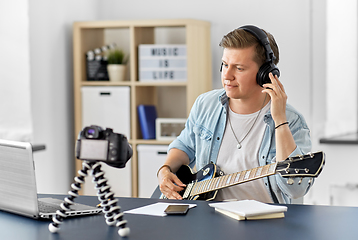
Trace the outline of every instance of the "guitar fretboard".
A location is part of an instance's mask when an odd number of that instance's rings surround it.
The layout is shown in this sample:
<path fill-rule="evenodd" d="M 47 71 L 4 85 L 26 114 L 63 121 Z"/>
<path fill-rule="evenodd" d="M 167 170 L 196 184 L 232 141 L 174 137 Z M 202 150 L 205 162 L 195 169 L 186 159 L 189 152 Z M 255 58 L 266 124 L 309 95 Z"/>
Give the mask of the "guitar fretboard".
<path fill-rule="evenodd" d="M 261 178 L 267 176 L 274 175 L 276 172 L 276 167 L 277 163 L 273 163 L 255 168 L 218 177 L 198 182 L 195 183 L 190 192 L 190 196 L 193 196 L 217 190 L 231 186 L 250 181 Z"/>

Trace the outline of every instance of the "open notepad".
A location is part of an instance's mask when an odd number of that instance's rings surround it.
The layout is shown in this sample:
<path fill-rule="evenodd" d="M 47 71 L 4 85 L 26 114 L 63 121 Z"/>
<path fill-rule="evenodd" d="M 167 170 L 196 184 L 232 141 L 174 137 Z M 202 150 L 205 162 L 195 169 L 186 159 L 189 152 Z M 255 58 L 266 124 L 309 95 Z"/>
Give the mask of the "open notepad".
<path fill-rule="evenodd" d="M 243 201 L 222 202 L 209 204 L 210 207 L 214 207 L 216 211 L 238 220 L 252 220 L 261 219 L 280 218 L 284 218 L 284 212 L 288 211 L 286 206 L 272 205 L 253 200 L 241 200 Z"/>
<path fill-rule="evenodd" d="M 182 203 L 171 203 L 163 202 L 159 202 L 157 203 L 156 203 L 133 209 L 123 212 L 125 213 L 134 214 L 138 214 L 156 216 L 165 216 L 168 215 L 164 212 L 166 208 L 170 205 L 182 205 Z M 191 208 L 196 207 L 196 204 L 188 204 L 190 209 Z"/>

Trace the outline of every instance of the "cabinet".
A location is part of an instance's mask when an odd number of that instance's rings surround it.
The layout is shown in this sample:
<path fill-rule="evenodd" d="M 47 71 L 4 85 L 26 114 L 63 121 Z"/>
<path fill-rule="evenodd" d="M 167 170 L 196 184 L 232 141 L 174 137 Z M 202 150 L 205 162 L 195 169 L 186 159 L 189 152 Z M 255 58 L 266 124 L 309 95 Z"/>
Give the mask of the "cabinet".
<path fill-rule="evenodd" d="M 168 145 L 146 145 L 137 145 L 138 161 L 138 197 L 145 198 L 151 197 L 152 194 L 157 186 L 157 179 L 156 175 L 157 171 L 164 163 L 167 156 L 167 151 Z"/>
<path fill-rule="evenodd" d="M 163 118 L 186 118 L 197 96 L 212 89 L 211 49 L 210 42 L 210 23 L 205 21 L 189 19 L 171 19 L 169 20 L 146 20 L 124 21 L 102 21 L 74 22 L 73 27 L 74 83 L 74 135 L 75 139 L 82 128 L 82 103 L 81 88 L 93 86 L 128 86 L 130 90 L 130 137 L 129 142 L 133 149 L 133 157 L 127 164 L 131 164 L 131 196 L 138 197 L 138 157 L 137 146 L 141 144 L 160 145 L 168 145 L 171 141 L 146 140 L 142 139 L 136 108 L 139 104 L 156 105 L 158 117 Z M 160 81 L 142 82 L 138 80 L 138 48 L 139 44 L 185 44 L 187 48 L 187 80 L 178 82 L 172 81 Z M 129 61 L 125 81 L 120 82 L 102 81 L 86 81 L 86 52 L 114 42 L 118 47 L 123 49 L 129 56 Z M 81 161 L 75 160 L 76 172 L 81 168 Z"/>

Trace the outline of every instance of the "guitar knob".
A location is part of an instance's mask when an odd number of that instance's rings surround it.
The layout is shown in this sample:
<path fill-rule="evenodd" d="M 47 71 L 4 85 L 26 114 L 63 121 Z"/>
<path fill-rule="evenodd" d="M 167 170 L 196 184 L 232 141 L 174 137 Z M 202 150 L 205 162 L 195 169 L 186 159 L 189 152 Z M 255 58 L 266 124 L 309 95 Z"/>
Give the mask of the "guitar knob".
<path fill-rule="evenodd" d="M 306 173 L 309 173 L 309 169 L 306 168 L 304 169 Z"/>
<path fill-rule="evenodd" d="M 299 169 L 295 169 L 295 173 L 298 174 L 299 173 Z"/>
<path fill-rule="evenodd" d="M 308 182 L 308 184 L 311 184 L 313 180 L 313 178 L 310 178 Z"/>
<path fill-rule="evenodd" d="M 294 179 L 290 177 L 287 181 L 287 183 L 288 185 L 292 185 L 294 183 Z"/>
<path fill-rule="evenodd" d="M 303 178 L 302 176 L 298 182 L 298 186 L 299 185 L 302 183 L 303 179 Z"/>

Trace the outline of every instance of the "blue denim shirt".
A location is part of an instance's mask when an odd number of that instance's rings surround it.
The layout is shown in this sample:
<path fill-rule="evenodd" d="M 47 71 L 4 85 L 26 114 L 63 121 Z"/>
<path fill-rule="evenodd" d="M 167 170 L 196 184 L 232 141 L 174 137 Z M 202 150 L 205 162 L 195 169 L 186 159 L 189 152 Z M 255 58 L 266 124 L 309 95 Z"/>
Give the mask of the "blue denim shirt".
<path fill-rule="evenodd" d="M 216 163 L 217 158 L 225 129 L 226 125 L 227 113 L 229 105 L 227 96 L 224 89 L 218 89 L 202 94 L 196 99 L 186 123 L 185 128 L 177 138 L 169 145 L 169 149 L 174 148 L 182 150 L 188 155 L 190 162 L 189 166 L 193 168 L 195 164 L 197 170 L 201 169 L 207 164 L 211 162 Z M 298 184 L 299 179 L 294 179 L 294 185 L 287 185 L 287 179 L 278 174 L 263 178 L 266 187 L 274 202 L 275 196 L 280 203 L 290 203 L 292 199 L 302 197 L 308 190 L 312 184 L 308 183 L 309 178 L 304 178 L 301 184 Z M 287 120 L 296 144 L 296 148 L 290 155 L 290 157 L 307 153 L 311 151 L 310 131 L 302 115 L 296 111 L 293 107 L 287 104 L 286 109 L 286 114 Z M 275 124 L 269 110 L 264 117 L 264 122 L 266 126 L 259 152 L 259 165 L 261 166 L 275 162 L 276 151 L 275 136 Z"/>

